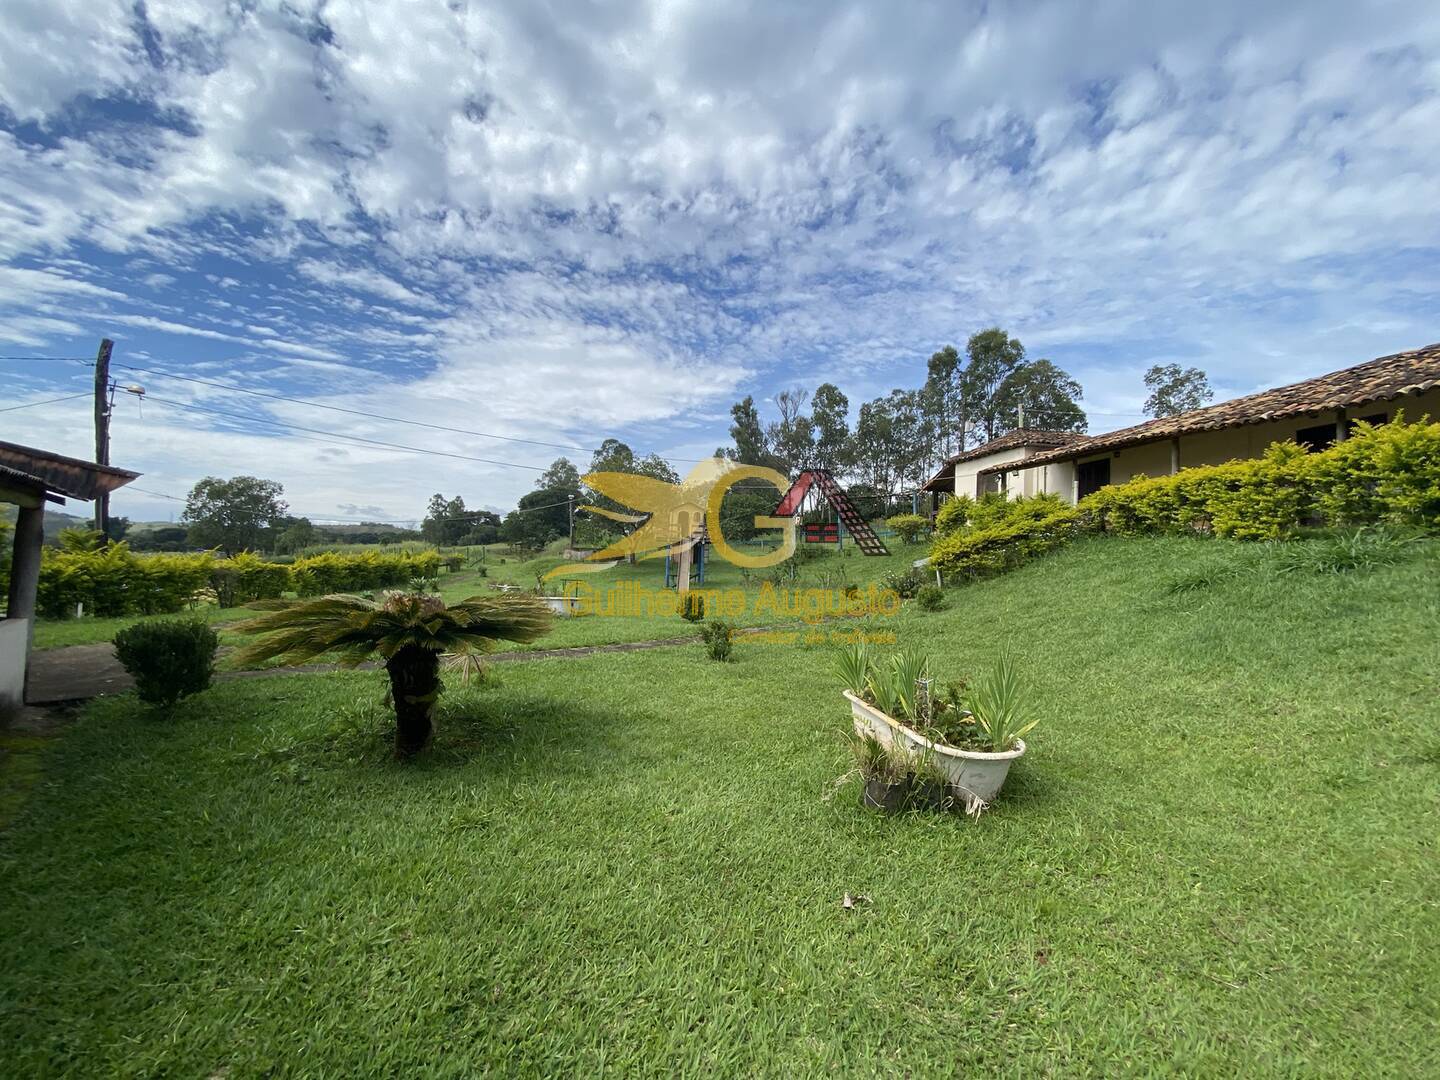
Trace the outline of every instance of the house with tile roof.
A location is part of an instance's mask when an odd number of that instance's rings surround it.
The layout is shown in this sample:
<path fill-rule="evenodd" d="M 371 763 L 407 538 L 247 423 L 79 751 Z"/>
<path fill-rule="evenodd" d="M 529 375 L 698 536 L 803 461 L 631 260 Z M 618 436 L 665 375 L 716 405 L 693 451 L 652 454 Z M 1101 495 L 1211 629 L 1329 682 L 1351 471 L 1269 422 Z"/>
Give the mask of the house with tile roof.
<path fill-rule="evenodd" d="M 1013 496 L 1054 493 L 1072 503 L 1106 484 L 1125 482 L 1137 476 L 1164 476 L 1189 467 L 1257 457 L 1274 442 L 1293 441 L 1318 450 L 1346 437 L 1355 422 L 1386 423 L 1402 412 L 1406 420 L 1440 419 L 1440 343 L 1379 358 L 1329 374 L 1095 436 L 1068 433 L 1016 431 L 949 459 L 921 491 L 977 496 L 989 491 L 1003 491 Z"/>

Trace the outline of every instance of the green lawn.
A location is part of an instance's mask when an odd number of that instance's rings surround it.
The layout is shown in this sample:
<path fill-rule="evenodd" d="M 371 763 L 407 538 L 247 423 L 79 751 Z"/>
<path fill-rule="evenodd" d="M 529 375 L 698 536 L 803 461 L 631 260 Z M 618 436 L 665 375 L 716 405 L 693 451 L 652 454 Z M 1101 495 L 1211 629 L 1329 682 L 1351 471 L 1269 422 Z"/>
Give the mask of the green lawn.
<path fill-rule="evenodd" d="M 659 639 L 695 633 L 693 626 L 672 615 L 618 619 L 582 617 L 558 620 L 554 631 L 539 646 L 553 648 Z M 905 545 L 891 539 L 889 557 L 866 557 L 849 544 L 841 553 L 827 547 L 803 565 L 801 587 L 833 586 L 842 580 L 862 586 L 927 554 L 927 544 Z M 537 575 L 562 562 L 554 552 L 524 560 L 492 554 L 483 574 L 476 568 L 438 576 L 441 595 L 450 602 L 490 592 L 492 583 L 514 584 L 531 591 L 537 584 Z M 155 615 L 39 621 L 36 626 L 35 649 L 46 649 L 111 641 L 118 630 Z M 583 578 L 600 591 L 621 582 L 635 582 L 656 590 L 663 588 L 664 560 L 647 560 L 632 565 L 624 564 Z M 753 598 L 761 588 L 764 571 L 756 571 L 747 579 L 734 567 L 716 558 L 707 564 L 706 588 L 745 588 Z M 236 622 L 255 614 L 247 609 L 201 605 L 182 614 L 195 614 L 216 623 Z M 787 622 L 752 613 L 733 621 L 742 626 L 768 625 Z M 238 645 L 246 639 L 241 635 L 221 631 L 225 645 Z M 501 643 L 502 651 L 533 647 Z M 546 589 L 558 593 L 563 585 L 557 580 Z"/>
<path fill-rule="evenodd" d="M 378 673 L 256 679 L 219 685 L 162 722 L 125 697 L 99 701 L 45 753 L 42 779 L 0 839 L 0 1034 L 9 1073 L 220 1075 L 587 1074 L 947 1075 L 1074 1073 L 1434 1075 L 1440 1066 L 1440 911 L 1436 891 L 1440 821 L 1440 565 L 1432 543 L 1398 566 L 1334 576 L 1240 574 L 1176 597 L 1165 586 L 1200 569 L 1252 558 L 1249 550 L 1219 541 L 1092 540 L 998 580 L 952 592 L 945 612 L 906 611 L 890 622 L 902 642 L 924 642 L 945 677 L 973 671 L 1006 643 L 1022 650 L 1043 720 L 995 807 L 978 821 L 921 815 L 889 819 L 861 810 L 842 738 L 849 724 L 824 646 L 739 644 L 736 663 L 715 665 L 696 647 L 496 666 L 498 685 L 447 695 L 437 745 L 413 766 L 388 761 Z M 845 892 L 870 898 L 846 912 Z"/>
<path fill-rule="evenodd" d="M 88 617 L 77 619 L 53 620 L 38 620 L 35 625 L 34 646 L 35 650 L 45 650 L 69 646 L 109 642 L 119 630 L 149 618 L 155 618 L 163 616 L 136 616 Z M 254 614 L 241 607 L 222 608 L 212 604 L 200 604 L 179 614 L 186 616 L 198 616 L 210 622 L 220 623 L 236 621 Z"/>

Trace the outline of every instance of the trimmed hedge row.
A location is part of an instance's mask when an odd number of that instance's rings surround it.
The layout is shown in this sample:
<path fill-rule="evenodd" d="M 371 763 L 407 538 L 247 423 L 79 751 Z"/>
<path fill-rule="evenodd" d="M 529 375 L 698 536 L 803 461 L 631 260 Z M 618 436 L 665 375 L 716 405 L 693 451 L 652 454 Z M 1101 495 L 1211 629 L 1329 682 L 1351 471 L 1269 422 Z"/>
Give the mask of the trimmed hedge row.
<path fill-rule="evenodd" d="M 1317 454 L 1291 443 L 1274 443 L 1260 458 L 1186 469 L 1172 476 L 1136 479 L 1100 489 L 1070 508 L 1054 494 L 1011 500 L 997 494 L 974 500 L 961 496 L 947 502 L 937 517 L 931 561 L 943 573 L 974 577 L 1007 570 L 1084 532 L 1129 535 L 1201 532 L 1234 539 L 1273 540 L 1285 537 L 1302 525 L 1353 526 L 1379 524 L 1440 527 L 1440 423 L 1405 424 L 1399 414 L 1393 423 L 1376 426 L 1360 423 L 1350 437 Z"/>
<path fill-rule="evenodd" d="M 1098 490 L 1079 503 L 1086 529 L 1119 534 L 1206 532 L 1237 539 L 1279 540 L 1301 525 L 1351 526 L 1381 524 L 1433 527 L 1440 524 L 1440 423 L 1404 423 L 1398 414 L 1394 423 L 1374 426 L 1360 422 L 1351 437 L 1315 454 L 1294 443 L 1274 443 L 1261 458 L 1184 470 L 1170 477 L 1137 479 Z"/>
<path fill-rule="evenodd" d="M 79 603 L 88 614 L 99 616 L 172 613 L 178 611 L 208 591 L 219 605 L 228 607 L 294 592 L 304 596 L 375 589 L 405 584 L 413 578 L 433 578 L 441 562 L 437 552 L 395 553 L 366 552 L 358 555 L 324 554 L 284 564 L 269 562 L 249 552 L 223 559 L 212 553 L 137 555 L 123 542 L 92 553 L 46 549 L 42 557 L 36 604 L 42 618 L 59 619 L 73 615 Z"/>

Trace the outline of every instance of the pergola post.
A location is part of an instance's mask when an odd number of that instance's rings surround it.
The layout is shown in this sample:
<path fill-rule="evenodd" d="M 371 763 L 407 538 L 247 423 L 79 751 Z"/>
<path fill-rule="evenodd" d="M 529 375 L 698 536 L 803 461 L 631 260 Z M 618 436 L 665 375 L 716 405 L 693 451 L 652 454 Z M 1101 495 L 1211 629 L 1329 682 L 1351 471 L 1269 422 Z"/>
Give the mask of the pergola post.
<path fill-rule="evenodd" d="M 11 569 L 8 596 L 7 619 L 27 619 L 25 655 L 28 659 L 30 645 L 33 641 L 37 590 L 43 540 L 43 523 L 44 511 L 42 498 L 37 506 L 19 506 L 13 544 Z M 28 686 L 28 665 L 27 661 L 26 685 Z"/>

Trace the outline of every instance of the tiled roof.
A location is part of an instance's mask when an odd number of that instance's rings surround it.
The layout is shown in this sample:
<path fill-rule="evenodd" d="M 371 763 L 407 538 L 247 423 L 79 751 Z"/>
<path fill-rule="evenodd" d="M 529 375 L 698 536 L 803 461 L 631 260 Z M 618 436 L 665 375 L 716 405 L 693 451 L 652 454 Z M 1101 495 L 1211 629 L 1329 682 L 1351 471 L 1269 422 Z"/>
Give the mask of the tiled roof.
<path fill-rule="evenodd" d="M 969 450 L 950 456 L 936 473 L 920 490 L 932 490 L 937 483 L 953 476 L 955 466 L 960 463 L 984 457 L 996 453 L 1024 447 L 1050 448 L 1067 446 L 1086 441 L 1088 436 L 1079 433 L 1038 429 L 1020 428 L 1007 433 Z"/>
<path fill-rule="evenodd" d="M 1121 448 L 1194 433 L 1268 422 L 1306 414 L 1322 413 L 1423 392 L 1440 386 L 1440 342 L 1426 347 L 1390 355 L 1326 375 L 1091 437 L 1083 443 L 1042 452 L 1019 463 L 1009 463 L 978 470 L 990 473 L 1072 459 L 1090 453 L 1117 450 Z"/>
<path fill-rule="evenodd" d="M 90 501 L 100 494 L 110 492 L 130 482 L 141 474 L 127 470 L 106 466 L 8 442 L 0 442 L 0 465 L 6 476 L 26 486 L 32 486 L 75 498 Z"/>
<path fill-rule="evenodd" d="M 1007 433 L 969 450 L 954 455 L 947 459 L 947 464 L 956 464 L 1003 451 L 1029 446 L 1045 448 L 1066 446 L 1085 441 L 1090 438 L 1082 433 L 1021 428 Z"/>

